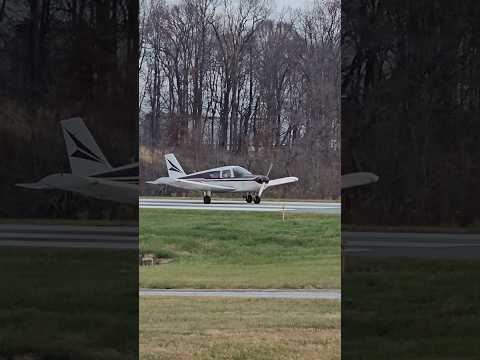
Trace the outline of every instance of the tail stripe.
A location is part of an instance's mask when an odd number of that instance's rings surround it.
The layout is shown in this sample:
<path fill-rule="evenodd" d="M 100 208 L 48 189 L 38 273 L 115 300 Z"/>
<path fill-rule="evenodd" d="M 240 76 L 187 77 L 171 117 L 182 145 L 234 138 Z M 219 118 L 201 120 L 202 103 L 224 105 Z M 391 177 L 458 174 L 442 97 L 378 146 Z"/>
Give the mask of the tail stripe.
<path fill-rule="evenodd" d="M 97 162 L 104 163 L 104 162 L 99 156 L 94 153 L 85 145 L 69 131 L 67 129 L 66 131 L 71 138 L 79 149 L 76 149 L 71 155 L 72 157 L 76 157 Z"/>
<path fill-rule="evenodd" d="M 107 160 L 90 132 L 81 118 L 74 118 L 70 119 L 64 120 L 61 123 L 62 127 L 72 174 L 80 176 L 91 176 L 112 171 L 112 167 Z"/>
<path fill-rule="evenodd" d="M 175 171 L 181 173 L 183 172 L 175 166 L 171 161 L 167 159 L 167 160 L 171 167 L 167 170 Z"/>

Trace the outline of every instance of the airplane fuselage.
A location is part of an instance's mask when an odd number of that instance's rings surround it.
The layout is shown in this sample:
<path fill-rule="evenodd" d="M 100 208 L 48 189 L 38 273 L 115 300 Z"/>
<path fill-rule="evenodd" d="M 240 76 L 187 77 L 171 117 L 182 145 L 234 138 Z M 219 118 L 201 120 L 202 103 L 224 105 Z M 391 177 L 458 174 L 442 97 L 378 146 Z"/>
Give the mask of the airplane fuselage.
<path fill-rule="evenodd" d="M 251 174 L 243 168 L 237 167 L 227 166 L 194 173 L 177 178 L 183 180 L 187 180 L 197 182 L 200 184 L 206 184 L 216 186 L 220 186 L 233 189 L 230 190 L 215 190 L 215 192 L 224 193 L 232 192 L 233 193 L 255 193 L 259 191 L 262 183 L 261 180 L 264 176 Z M 188 184 L 184 189 L 189 189 Z"/>

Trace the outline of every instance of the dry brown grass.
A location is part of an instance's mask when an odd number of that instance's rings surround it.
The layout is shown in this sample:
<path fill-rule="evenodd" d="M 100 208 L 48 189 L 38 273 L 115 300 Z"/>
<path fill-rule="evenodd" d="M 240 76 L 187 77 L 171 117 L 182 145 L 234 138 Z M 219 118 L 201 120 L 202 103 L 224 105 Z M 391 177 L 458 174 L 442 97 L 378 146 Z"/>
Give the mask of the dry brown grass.
<path fill-rule="evenodd" d="M 319 360 L 340 358 L 340 301 L 249 299 L 184 298 L 140 298 L 140 359 L 211 360 Z"/>

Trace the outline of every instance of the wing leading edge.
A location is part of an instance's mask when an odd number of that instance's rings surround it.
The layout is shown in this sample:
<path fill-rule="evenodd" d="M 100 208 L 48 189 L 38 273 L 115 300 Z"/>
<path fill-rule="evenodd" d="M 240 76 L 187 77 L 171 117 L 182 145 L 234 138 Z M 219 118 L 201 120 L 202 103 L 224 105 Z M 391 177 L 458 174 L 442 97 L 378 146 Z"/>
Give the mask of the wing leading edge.
<path fill-rule="evenodd" d="M 271 180 L 268 182 L 267 187 L 269 187 L 286 184 L 289 183 L 297 182 L 299 179 L 296 177 L 285 177 L 283 178 L 282 178 Z"/>

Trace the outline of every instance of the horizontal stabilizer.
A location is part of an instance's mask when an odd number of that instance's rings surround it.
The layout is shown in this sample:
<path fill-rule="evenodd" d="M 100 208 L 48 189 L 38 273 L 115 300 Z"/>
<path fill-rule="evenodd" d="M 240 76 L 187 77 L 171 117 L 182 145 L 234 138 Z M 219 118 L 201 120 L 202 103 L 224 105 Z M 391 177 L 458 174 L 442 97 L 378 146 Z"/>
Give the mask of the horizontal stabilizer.
<path fill-rule="evenodd" d="M 53 174 L 43 178 L 36 183 L 18 183 L 17 186 L 29 189 L 40 190 L 60 190 L 78 193 L 89 197 L 129 204 L 138 204 L 138 189 L 137 185 L 108 180 L 89 177 L 79 176 L 72 174 L 62 173 Z"/>
<path fill-rule="evenodd" d="M 16 186 L 29 189 L 38 190 L 47 190 L 51 188 L 49 186 L 45 184 L 40 182 L 35 182 L 37 183 L 17 183 Z"/>
<path fill-rule="evenodd" d="M 342 189 L 348 188 L 365 185 L 377 182 L 379 178 L 376 174 L 371 173 L 367 172 L 356 172 L 358 173 L 353 173 L 342 175 L 341 180 L 341 185 Z"/>

